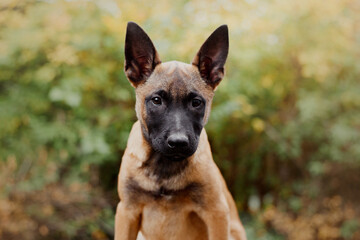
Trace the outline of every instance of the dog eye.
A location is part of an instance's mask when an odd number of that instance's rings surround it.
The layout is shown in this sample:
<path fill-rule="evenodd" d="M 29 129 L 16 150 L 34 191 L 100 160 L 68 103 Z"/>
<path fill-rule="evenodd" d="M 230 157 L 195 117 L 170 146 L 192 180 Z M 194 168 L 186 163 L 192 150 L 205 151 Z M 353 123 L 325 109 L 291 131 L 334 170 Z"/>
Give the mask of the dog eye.
<path fill-rule="evenodd" d="M 153 104 L 157 105 L 161 105 L 162 103 L 161 98 L 159 97 L 154 97 L 150 100 L 154 103 Z"/>
<path fill-rule="evenodd" d="M 195 107 L 199 107 L 202 103 L 202 101 L 196 98 L 195 98 L 193 99 L 192 100 L 192 107 L 197 108 Z"/>

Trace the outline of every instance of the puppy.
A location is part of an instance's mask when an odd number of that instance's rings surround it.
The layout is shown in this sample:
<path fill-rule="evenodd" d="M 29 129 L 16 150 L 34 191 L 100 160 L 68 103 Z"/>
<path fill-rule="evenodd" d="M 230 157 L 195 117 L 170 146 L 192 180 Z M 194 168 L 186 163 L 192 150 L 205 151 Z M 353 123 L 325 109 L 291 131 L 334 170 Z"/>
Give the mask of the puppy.
<path fill-rule="evenodd" d="M 136 97 L 136 112 L 138 121 L 133 125 L 122 161 L 118 181 L 118 191 L 120 199 L 115 218 L 115 240 L 135 240 L 140 232 L 146 240 L 225 240 L 229 239 L 246 240 L 245 231 L 239 218 L 235 203 L 218 168 L 214 162 L 204 126 L 208 119 L 215 90 L 224 75 L 224 66 L 228 53 L 228 29 L 225 24 L 215 30 L 204 43 L 190 64 L 175 61 L 162 63 L 152 42 L 146 33 L 135 23 L 128 22 L 125 44 L 125 73 L 131 84 L 135 87 Z"/>

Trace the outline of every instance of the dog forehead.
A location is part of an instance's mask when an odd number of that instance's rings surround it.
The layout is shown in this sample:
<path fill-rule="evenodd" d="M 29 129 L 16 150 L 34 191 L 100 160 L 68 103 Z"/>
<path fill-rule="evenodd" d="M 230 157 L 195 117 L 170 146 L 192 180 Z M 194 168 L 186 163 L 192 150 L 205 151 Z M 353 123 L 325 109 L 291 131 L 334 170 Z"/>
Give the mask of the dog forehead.
<path fill-rule="evenodd" d="M 205 93 L 211 90 L 207 85 L 203 79 L 202 79 L 198 70 L 195 66 L 181 62 L 175 61 L 169 61 L 171 62 L 160 63 L 154 70 L 154 71 L 146 82 L 143 87 L 146 92 L 153 92 L 161 89 L 173 95 L 185 95 L 192 91 L 195 91 Z"/>

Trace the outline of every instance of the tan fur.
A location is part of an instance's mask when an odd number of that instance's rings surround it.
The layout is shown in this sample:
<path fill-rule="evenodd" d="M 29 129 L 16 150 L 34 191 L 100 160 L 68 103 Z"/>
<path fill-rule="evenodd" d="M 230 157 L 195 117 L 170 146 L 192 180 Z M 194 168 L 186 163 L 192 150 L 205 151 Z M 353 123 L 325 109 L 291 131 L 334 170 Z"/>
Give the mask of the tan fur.
<path fill-rule="evenodd" d="M 152 148 L 144 138 L 142 132 L 142 127 L 146 129 L 145 123 L 146 115 L 144 100 L 148 94 L 158 89 L 165 89 L 172 94 L 183 94 L 192 89 L 196 89 L 206 98 L 207 104 L 204 120 L 204 125 L 208 118 L 214 90 L 202 80 L 196 67 L 192 65 L 178 62 L 168 62 L 157 65 L 154 71 L 147 81 L 136 88 L 136 110 L 139 121 L 134 124 L 129 137 L 127 147 L 122 160 L 118 181 L 118 191 L 120 199 L 117 209 L 115 221 L 115 240 L 136 240 L 139 230 L 146 240 L 178 240 L 189 239 L 200 240 L 204 239 L 217 240 L 225 240 L 229 239 L 246 240 L 245 231 L 240 221 L 234 201 L 218 168 L 214 162 L 205 129 L 201 133 L 198 147 L 196 151 L 188 160 L 188 165 L 182 172 L 167 179 L 159 180 L 143 167 L 152 158 Z M 172 190 L 178 194 L 162 196 L 156 200 L 146 193 L 156 192 L 161 187 Z M 127 185 L 131 181 L 144 192 L 130 192 Z M 187 190 L 193 183 L 202 184 L 200 192 Z M 185 80 L 187 86 L 182 86 L 180 80 Z"/>

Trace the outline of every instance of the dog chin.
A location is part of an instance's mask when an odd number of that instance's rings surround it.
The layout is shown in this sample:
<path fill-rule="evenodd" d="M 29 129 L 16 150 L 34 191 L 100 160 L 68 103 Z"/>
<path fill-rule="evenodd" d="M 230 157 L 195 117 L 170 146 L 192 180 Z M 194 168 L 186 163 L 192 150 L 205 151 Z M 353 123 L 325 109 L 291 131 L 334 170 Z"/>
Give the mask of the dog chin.
<path fill-rule="evenodd" d="M 161 153 L 161 154 L 163 157 L 172 161 L 181 161 L 188 158 L 188 157 L 192 156 L 195 152 L 196 151 L 187 150 L 189 151 L 185 151 L 173 153 L 165 152 Z"/>
<path fill-rule="evenodd" d="M 196 150 L 190 150 L 179 152 L 173 152 L 166 150 L 161 149 L 161 150 L 157 148 L 152 148 L 161 155 L 163 159 L 166 159 L 170 161 L 174 161 L 176 162 L 181 161 L 186 159 L 194 154 Z"/>
<path fill-rule="evenodd" d="M 186 159 L 191 156 L 196 152 L 198 145 L 198 143 L 195 143 L 195 146 L 192 146 L 188 148 L 178 149 L 175 150 L 161 144 L 157 144 L 159 143 L 155 141 L 153 141 L 151 145 L 154 151 L 158 153 L 165 159 L 167 159 L 171 161 L 180 161 Z"/>
<path fill-rule="evenodd" d="M 188 157 L 183 156 L 175 155 L 171 156 L 164 156 L 165 158 L 173 162 L 179 162 L 184 160 Z"/>

